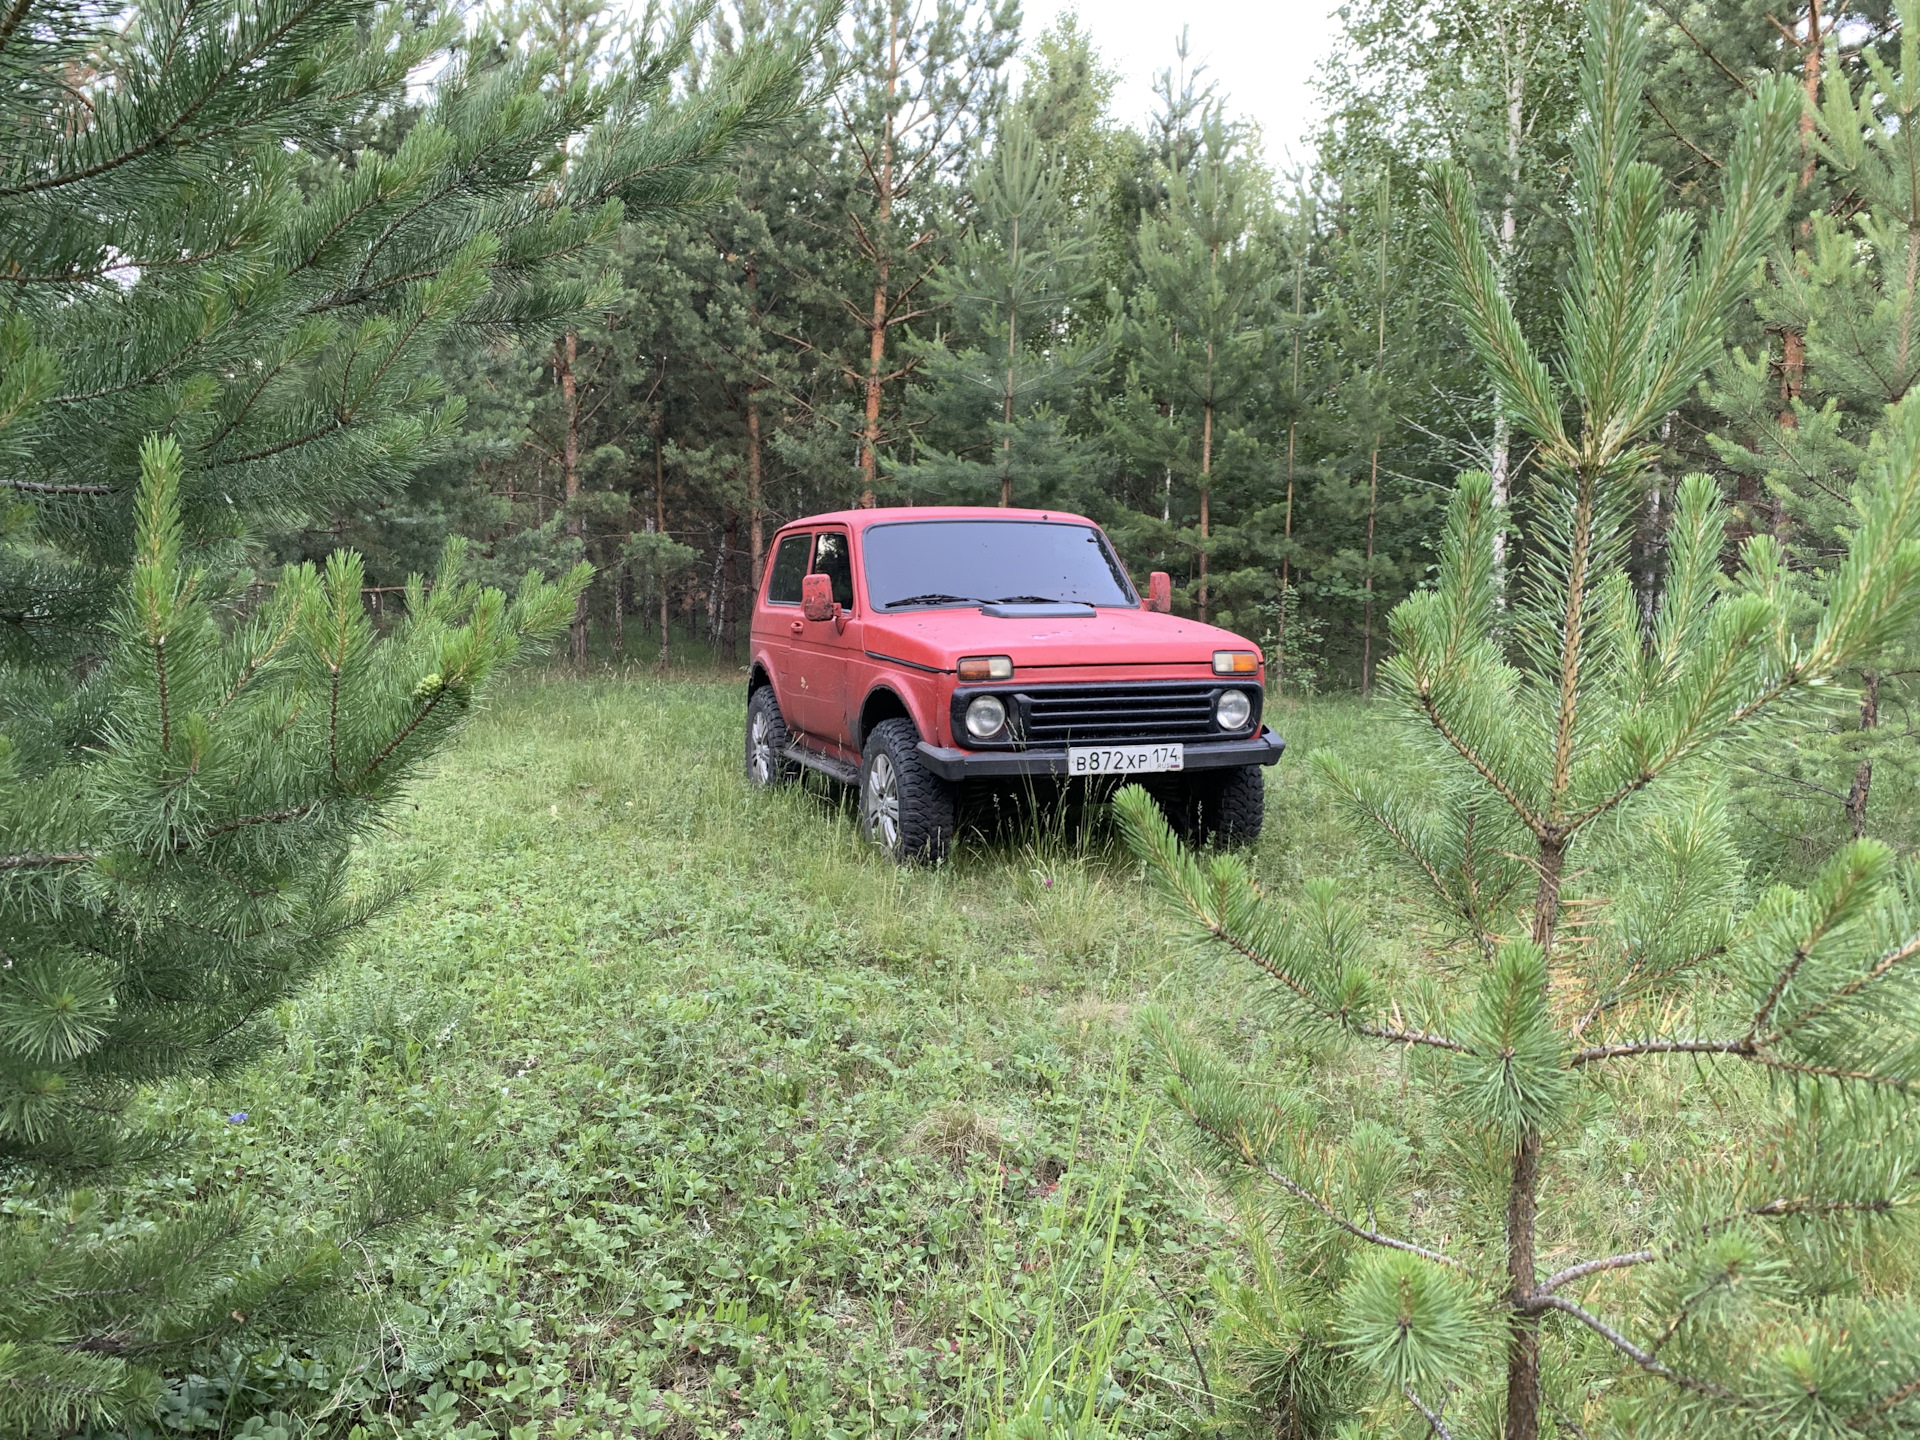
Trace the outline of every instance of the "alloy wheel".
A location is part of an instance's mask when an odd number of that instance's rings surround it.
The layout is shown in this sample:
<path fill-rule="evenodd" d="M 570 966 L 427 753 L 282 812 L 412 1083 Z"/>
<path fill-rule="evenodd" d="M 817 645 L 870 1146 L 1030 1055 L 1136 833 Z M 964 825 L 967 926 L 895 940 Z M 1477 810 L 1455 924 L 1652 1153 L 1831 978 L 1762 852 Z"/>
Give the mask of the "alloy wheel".
<path fill-rule="evenodd" d="M 770 723 L 764 712 L 757 712 L 753 715 L 750 738 L 752 754 L 751 772 L 754 783 L 767 787 L 773 783 L 776 763 L 769 735 Z"/>
<path fill-rule="evenodd" d="M 897 772 L 890 757 L 883 751 L 873 756 L 869 766 L 866 788 L 866 826 L 869 837 L 890 853 L 897 851 L 900 834 L 900 806 Z"/>

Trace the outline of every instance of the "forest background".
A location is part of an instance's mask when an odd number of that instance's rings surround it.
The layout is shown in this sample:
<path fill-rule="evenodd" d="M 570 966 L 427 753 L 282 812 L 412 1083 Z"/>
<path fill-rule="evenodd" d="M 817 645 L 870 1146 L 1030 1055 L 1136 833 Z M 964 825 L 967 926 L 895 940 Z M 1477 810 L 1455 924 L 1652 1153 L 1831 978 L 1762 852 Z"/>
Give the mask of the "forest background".
<path fill-rule="evenodd" d="M 1318 82 L 1324 111 L 1313 169 L 1276 173 L 1258 134 L 1172 36 L 1152 118 L 1136 128 L 1111 113 L 1116 80 L 1073 15 L 1028 36 L 1015 4 L 854 4 L 816 60 L 815 102 L 746 146 L 722 206 L 629 225 L 592 280 L 608 288 L 604 317 L 538 346 L 459 335 L 444 346 L 442 374 L 468 405 L 460 441 L 406 489 L 274 536 L 268 561 L 321 557 L 344 544 L 363 553 L 375 602 L 431 566 L 448 534 L 466 535 L 489 578 L 596 565 L 571 627 L 571 656 L 672 658 L 684 647 L 736 661 L 768 534 L 790 518 L 855 504 L 953 503 L 1073 508 L 1108 525 L 1132 567 L 1173 572 L 1177 607 L 1262 640 L 1282 688 L 1371 690 L 1389 608 L 1430 576 L 1443 496 L 1460 468 L 1487 468 L 1502 500 L 1525 493 L 1529 456 L 1490 394 L 1446 305 L 1419 211 L 1420 176 L 1442 157 L 1466 165 L 1523 329 L 1546 326 L 1573 243 L 1565 210 L 1581 13 L 1565 0 L 1353 0 Z M 1801 272 L 1818 216 L 1842 225 L 1875 201 L 1818 146 L 1808 125 L 1801 182 L 1762 301 L 1745 313 L 1721 374 L 1666 423 L 1636 545 L 1644 602 L 1651 604 L 1676 477 L 1704 469 L 1742 506 L 1744 531 L 1773 530 L 1814 570 L 1838 553 L 1828 508 L 1882 406 L 1903 396 L 1914 372 L 1819 353 Z M 1898 49 L 1890 6 L 1854 6 L 1832 21 L 1813 0 L 1790 17 L 1756 1 L 1650 9 L 1649 148 L 1681 206 L 1702 212 L 1715 196 L 1735 107 L 1766 72 L 1791 72 L 1817 101 L 1826 50 L 1851 79 Z M 629 11 L 603 0 L 536 0 L 476 17 L 469 45 L 552 49 L 557 83 L 605 72 L 631 40 Z M 810 7 L 753 2 L 716 14 L 676 83 L 689 96 L 740 46 L 808 31 Z M 1854 780 L 1871 744 L 1854 738 L 1804 778 L 1861 820 Z M 1870 274 L 1845 307 L 1905 306 L 1912 279 Z M 397 147 L 414 117 L 403 105 L 378 143 Z M 1820 416 L 1807 440 L 1782 445 L 1804 415 Z M 1857 728 L 1878 722 L 1876 679 Z"/>

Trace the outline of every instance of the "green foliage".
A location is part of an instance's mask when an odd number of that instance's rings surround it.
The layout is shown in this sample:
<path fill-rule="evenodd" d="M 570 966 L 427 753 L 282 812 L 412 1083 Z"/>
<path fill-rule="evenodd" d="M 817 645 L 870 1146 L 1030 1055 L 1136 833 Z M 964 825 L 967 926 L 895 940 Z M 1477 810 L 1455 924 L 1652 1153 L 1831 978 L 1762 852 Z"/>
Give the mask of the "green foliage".
<path fill-rule="evenodd" d="M 545 85 L 553 55 L 445 57 L 452 26 L 417 23 L 403 7 L 326 2 L 54 8 L 0 28 L 16 137 L 0 170 L 0 260 L 16 280 L 3 344 L 11 359 L 0 432 L 9 502 L 0 531 L 0 977 L 0 1163 L 17 1203 L 0 1222 L 1 1429 L 61 1429 L 136 1418 L 154 1395 L 154 1367 L 190 1365 L 225 1337 L 321 1323 L 342 1247 L 418 1215 L 461 1182 L 460 1139 L 366 1125 L 361 1197 L 276 1230 L 229 1185 L 131 1230 L 107 1200 L 57 1194 L 74 1169 L 153 1159 L 168 1141 L 141 1104 L 143 1086 L 229 1070 L 273 1036 L 275 1013 L 403 883 L 349 884 L 350 847 L 382 825 L 426 760 L 443 749 L 498 669 L 543 643 L 572 610 L 590 572 L 526 578 L 512 598 L 463 578 L 464 543 L 448 544 L 433 579 L 411 578 L 403 618 L 383 637 L 364 606 L 362 562 L 345 551 L 262 582 L 247 569 L 264 528 L 387 496 L 450 441 L 463 412 L 433 374 L 434 351 L 458 333 L 539 331 L 594 303 L 599 288 L 572 263 L 606 244 L 627 214 L 698 203 L 720 193 L 725 148 L 792 106 L 805 47 L 747 49 L 709 91 L 674 102 L 668 92 L 696 19 L 637 46 L 613 75 Z M 439 55 L 448 66 L 402 136 L 371 144 L 415 70 Z M 542 160 L 572 147 L 564 175 L 542 174 Z"/>
<path fill-rule="evenodd" d="M 1159 543 L 1194 557 L 1192 601 L 1202 620 L 1209 616 L 1213 490 L 1232 486 L 1244 495 L 1265 472 L 1259 440 L 1246 425 L 1248 402 L 1267 371 L 1278 282 L 1277 257 L 1262 233 L 1267 217 L 1257 188 L 1258 172 L 1216 106 L 1203 115 L 1196 151 L 1158 176 L 1168 191 L 1164 212 L 1143 219 L 1137 242 L 1138 284 L 1128 299 L 1124 332 L 1127 358 L 1124 388 L 1106 412 L 1110 441 L 1137 467 L 1162 478 Z M 1174 482 L 1180 486 L 1179 519 L 1174 520 Z M 1150 511 L 1127 528 L 1152 526 Z"/>
<path fill-rule="evenodd" d="M 1063 200 L 1064 175 L 1017 110 L 997 127 L 994 149 L 976 166 L 972 182 L 973 220 L 935 289 L 946 312 L 946 332 L 923 352 L 929 381 L 925 396 L 926 421 L 917 462 L 896 472 L 896 483 L 927 502 L 1037 506 L 1083 503 L 1076 493 L 1087 489 L 1091 468 L 1083 440 L 1063 432 L 1063 411 L 1099 357 L 1098 338 L 1076 341 L 1073 326 L 1091 295 L 1093 246 Z"/>
<path fill-rule="evenodd" d="M 1504 1397 L 1502 1434 L 1532 1440 L 1560 1413 L 1660 1433 L 1831 1434 L 1912 1423 L 1920 1340 L 1908 1306 L 1861 1292 L 1863 1229 L 1911 1204 L 1920 916 L 1887 848 L 1866 841 L 1840 850 L 1804 889 L 1743 896 L 1720 787 L 1727 758 L 1783 734 L 1803 705 L 1899 640 L 1920 601 L 1920 404 L 1895 406 L 1873 468 L 1853 495 L 1845 553 L 1815 596 L 1803 591 L 1771 536 L 1748 537 L 1726 575 L 1727 507 L 1704 475 L 1678 486 L 1667 587 L 1642 624 L 1624 547 L 1651 430 L 1698 381 L 1784 207 L 1796 98 L 1783 85 L 1757 86 L 1729 160 L 1725 203 L 1704 226 L 1661 208 L 1659 173 L 1634 159 L 1642 51 L 1631 5 L 1593 0 L 1581 83 L 1588 117 L 1575 146 L 1576 250 L 1551 369 L 1518 325 L 1456 168 L 1437 176 L 1432 224 L 1452 264 L 1457 304 L 1502 402 L 1537 445 L 1516 599 L 1503 611 L 1494 588 L 1496 515 L 1489 476 L 1463 474 L 1451 504 L 1436 585 L 1397 606 L 1383 686 L 1425 750 L 1427 783 L 1375 781 L 1332 759 L 1322 769 L 1422 901 L 1457 977 L 1444 987 L 1403 982 L 1324 885 L 1286 903 L 1262 895 L 1241 859 L 1188 857 L 1138 791 L 1117 800 L 1128 838 L 1205 949 L 1223 945 L 1275 981 L 1283 1030 L 1295 1045 L 1392 1044 L 1420 1101 L 1367 1115 L 1403 1138 L 1402 1161 L 1375 1131 L 1352 1131 L 1351 1183 L 1314 1133 L 1310 1093 L 1275 1101 L 1158 1024 L 1172 1095 L 1228 1171 L 1263 1196 L 1286 1234 L 1311 1225 L 1352 1260 L 1321 1272 L 1348 1354 L 1440 1432 L 1443 1413 L 1491 1414 Z M 1722 1163 L 1673 1166 L 1635 1177 L 1646 1193 L 1627 1219 L 1567 1206 L 1561 1178 L 1597 1121 L 1626 1122 L 1664 1056 L 1686 1057 L 1699 1084 L 1744 1107 L 1751 1136 Z M 1719 1081 L 1722 1065 L 1744 1065 L 1773 1085 Z M 1504 1378 L 1486 1352 L 1493 1328 L 1504 1330 Z"/>

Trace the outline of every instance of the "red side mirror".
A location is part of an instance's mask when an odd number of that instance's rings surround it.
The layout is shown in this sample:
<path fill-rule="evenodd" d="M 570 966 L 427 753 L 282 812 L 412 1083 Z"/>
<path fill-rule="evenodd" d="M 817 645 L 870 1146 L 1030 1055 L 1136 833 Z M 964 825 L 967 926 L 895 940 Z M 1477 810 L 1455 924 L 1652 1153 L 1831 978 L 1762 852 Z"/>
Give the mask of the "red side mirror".
<path fill-rule="evenodd" d="M 1168 573 L 1156 571 L 1150 574 L 1147 598 L 1142 603 L 1142 609 L 1150 612 L 1166 614 L 1171 612 L 1171 581 Z"/>
<path fill-rule="evenodd" d="M 804 577 L 802 587 L 802 613 L 808 621 L 824 621 L 833 619 L 838 608 L 832 597 L 830 576 L 815 573 Z"/>

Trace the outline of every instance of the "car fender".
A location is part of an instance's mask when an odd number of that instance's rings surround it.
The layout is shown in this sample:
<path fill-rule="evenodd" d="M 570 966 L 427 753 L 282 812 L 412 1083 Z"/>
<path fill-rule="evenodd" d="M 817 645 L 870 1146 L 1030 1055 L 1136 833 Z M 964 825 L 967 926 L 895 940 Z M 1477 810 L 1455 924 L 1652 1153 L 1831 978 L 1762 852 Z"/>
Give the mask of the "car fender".
<path fill-rule="evenodd" d="M 870 677 L 864 689 L 853 729 L 855 748 L 863 748 L 872 725 L 901 712 L 913 723 L 922 740 L 936 741 L 943 737 L 945 727 L 937 723 L 938 711 L 936 698 L 927 693 L 929 688 L 923 679 L 910 678 L 905 672 L 889 667 Z"/>

